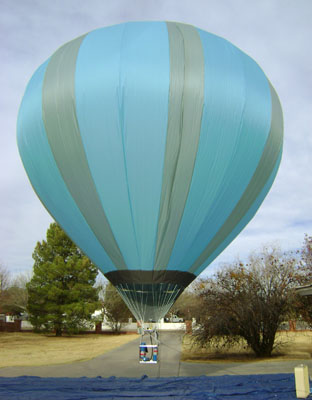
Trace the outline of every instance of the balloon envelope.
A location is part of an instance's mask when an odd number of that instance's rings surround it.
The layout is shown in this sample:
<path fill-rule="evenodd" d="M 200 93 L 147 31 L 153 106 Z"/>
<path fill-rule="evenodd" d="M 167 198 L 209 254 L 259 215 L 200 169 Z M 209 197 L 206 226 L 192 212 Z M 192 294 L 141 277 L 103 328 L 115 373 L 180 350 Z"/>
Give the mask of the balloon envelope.
<path fill-rule="evenodd" d="M 272 86 L 258 65 L 249 57 L 226 40 L 192 26 L 173 22 L 132 22 L 96 30 L 67 43 L 56 51 L 35 73 L 28 84 L 18 115 L 18 144 L 21 157 L 32 186 L 42 202 L 53 217 L 117 288 L 138 320 L 160 319 L 183 290 L 236 236 L 255 214 L 273 183 L 281 159 L 283 124 L 281 106 Z"/>

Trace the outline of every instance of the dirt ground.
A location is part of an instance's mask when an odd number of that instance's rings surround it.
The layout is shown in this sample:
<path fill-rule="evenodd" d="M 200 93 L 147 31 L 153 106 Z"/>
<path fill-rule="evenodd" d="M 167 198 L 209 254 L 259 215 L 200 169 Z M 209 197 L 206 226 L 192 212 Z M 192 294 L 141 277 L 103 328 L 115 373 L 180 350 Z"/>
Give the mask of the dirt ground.
<path fill-rule="evenodd" d="M 219 361 L 223 362 L 227 361 L 232 362 L 238 362 L 255 360 L 260 360 L 259 358 L 255 358 L 253 351 L 247 348 L 246 343 L 242 342 L 235 346 L 228 349 L 222 350 L 212 347 L 205 349 L 200 348 L 192 343 L 189 336 L 186 335 L 183 341 L 181 361 L 202 362 L 215 362 Z M 268 361 L 277 361 L 303 359 L 312 359 L 312 331 L 304 331 L 302 332 L 278 332 L 276 339 L 277 348 L 273 352 L 271 358 L 267 358 Z M 261 358 L 262 362 L 265 358 Z"/>
<path fill-rule="evenodd" d="M 19 366 L 34 366 L 70 363 L 78 361 L 84 361 L 95 357 L 130 341 L 137 339 L 138 335 L 134 334 L 110 335 L 106 334 L 104 335 L 90 334 L 67 337 L 68 336 L 60 337 L 50 336 L 42 334 L 26 333 L 10 333 L 0 332 L 0 368 L 4 367 Z"/>

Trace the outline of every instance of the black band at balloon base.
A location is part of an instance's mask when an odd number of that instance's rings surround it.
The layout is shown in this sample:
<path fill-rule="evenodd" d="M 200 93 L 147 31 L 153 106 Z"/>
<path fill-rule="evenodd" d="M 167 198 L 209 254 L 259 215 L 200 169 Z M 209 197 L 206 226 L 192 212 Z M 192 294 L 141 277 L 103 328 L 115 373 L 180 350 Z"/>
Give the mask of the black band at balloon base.
<path fill-rule="evenodd" d="M 177 284 L 185 288 L 196 278 L 196 275 L 187 271 L 171 270 L 153 270 L 149 271 L 145 270 L 128 270 L 117 270 L 106 273 L 105 277 L 115 286 L 120 283 L 135 284 L 156 284 L 166 283 Z"/>

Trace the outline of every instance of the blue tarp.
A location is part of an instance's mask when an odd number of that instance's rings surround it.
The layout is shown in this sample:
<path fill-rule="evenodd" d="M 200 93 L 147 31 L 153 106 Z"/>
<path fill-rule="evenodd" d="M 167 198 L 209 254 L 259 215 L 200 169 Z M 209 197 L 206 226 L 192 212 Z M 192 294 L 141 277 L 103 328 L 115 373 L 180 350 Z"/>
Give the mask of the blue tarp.
<path fill-rule="evenodd" d="M 159 399 L 163 400 L 170 399 L 192 399 L 196 400 L 203 399 L 238 399 L 249 400 L 262 399 L 296 399 L 294 374 L 275 374 L 273 375 L 223 376 L 211 377 L 206 376 L 192 377 L 150 378 L 143 376 L 139 378 L 118 378 L 114 377 L 106 378 L 99 377 L 95 378 L 44 378 L 25 376 L 14 378 L 0 377 L 0 399 L 9 400 L 13 399 L 34 400 L 53 400 L 108 399 L 150 399 Z"/>

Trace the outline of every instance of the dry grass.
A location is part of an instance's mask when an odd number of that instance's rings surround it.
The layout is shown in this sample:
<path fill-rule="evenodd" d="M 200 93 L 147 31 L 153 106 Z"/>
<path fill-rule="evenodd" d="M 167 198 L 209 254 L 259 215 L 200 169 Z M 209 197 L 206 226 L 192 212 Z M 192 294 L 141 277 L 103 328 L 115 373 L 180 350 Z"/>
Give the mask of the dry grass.
<path fill-rule="evenodd" d="M 137 334 L 121 335 L 99 335 L 93 334 L 59 338 L 52 336 L 42 334 L 26 333 L 4 333 L 0 332 L 0 368 L 14 366 L 34 366 L 69 363 L 88 360 L 93 358 L 119 346 L 137 338 Z M 228 362 L 257 361 L 252 351 L 248 350 L 243 342 L 230 349 L 219 351 L 212 347 L 207 349 L 202 349 L 192 345 L 189 335 L 185 335 L 183 343 L 181 360 L 185 361 L 200 362 Z M 273 352 L 273 357 L 266 360 L 275 361 L 301 359 L 312 359 L 312 332 L 307 331 L 305 332 L 282 332 L 277 334 L 277 340 L 281 345 L 278 350 Z"/>
<path fill-rule="evenodd" d="M 55 337 L 42 334 L 26 333 L 8 333 L 0 332 L 0 368 L 4 367 L 19 366 L 34 366 L 69 363 L 88 360 L 124 344 L 137 338 L 137 334 L 117 335 L 102 335 L 90 334 L 67 337 Z"/>
<path fill-rule="evenodd" d="M 181 359 L 184 361 L 199 362 L 223 362 L 227 361 L 231 362 L 235 362 L 264 360 L 264 358 L 256 358 L 252 350 L 248 349 L 244 341 L 228 349 L 218 350 L 213 346 L 209 348 L 201 348 L 192 343 L 190 336 L 186 335 L 183 342 Z M 273 351 L 271 358 L 266 358 L 267 361 L 275 361 L 303 359 L 312 359 L 312 332 L 308 331 L 303 332 L 279 332 L 276 337 L 277 349 Z"/>

